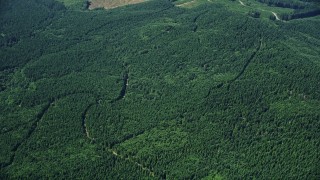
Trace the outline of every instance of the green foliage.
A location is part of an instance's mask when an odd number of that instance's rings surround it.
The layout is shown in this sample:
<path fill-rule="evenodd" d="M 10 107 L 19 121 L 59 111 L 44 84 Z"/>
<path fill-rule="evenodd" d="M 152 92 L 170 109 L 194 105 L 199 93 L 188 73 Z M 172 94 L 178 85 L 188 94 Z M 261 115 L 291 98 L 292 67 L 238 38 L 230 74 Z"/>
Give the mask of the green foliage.
<path fill-rule="evenodd" d="M 283 179 L 319 179 L 320 117 L 320 45 L 319 18 L 307 18 L 296 21 L 283 22 L 249 17 L 243 12 L 233 11 L 225 4 L 232 3 L 234 7 L 239 2 L 206 2 L 202 5 L 187 9 L 175 7 L 171 1 L 163 0 L 150 2 L 108 10 L 89 11 L 81 9 L 81 3 L 64 0 L 65 7 L 60 3 L 49 0 L 44 1 L 34 0 L 24 1 L 15 0 L 8 2 L 0 1 L 1 26 L 0 69 L 0 179 L 7 179 L 152 179 L 269 179 L 273 177 Z"/>
<path fill-rule="evenodd" d="M 258 11 L 251 11 L 247 14 L 250 16 L 254 18 L 259 18 L 261 13 Z"/>
<path fill-rule="evenodd" d="M 259 1 L 259 2 L 268 4 L 270 6 L 275 6 L 283 8 L 289 8 L 294 9 L 294 12 L 289 14 L 287 13 L 282 13 L 280 17 L 281 17 L 281 19 L 286 21 L 290 20 L 303 18 L 312 17 L 320 15 L 320 4 L 316 3 L 313 2 L 313 1 L 287 0 L 256 0 Z"/>
<path fill-rule="evenodd" d="M 270 20 L 275 21 L 276 20 L 276 16 L 274 15 L 270 15 L 269 18 Z"/>
<path fill-rule="evenodd" d="M 89 7 L 91 3 L 90 1 L 86 0 L 85 0 L 83 4 L 83 5 L 82 9 L 85 10 L 87 10 Z"/>
<path fill-rule="evenodd" d="M 306 8 L 304 7 L 308 4 L 304 3 L 303 3 L 298 0 L 256 0 L 262 3 L 265 3 L 269 5 L 270 6 L 276 6 L 286 8 L 301 9 Z"/>

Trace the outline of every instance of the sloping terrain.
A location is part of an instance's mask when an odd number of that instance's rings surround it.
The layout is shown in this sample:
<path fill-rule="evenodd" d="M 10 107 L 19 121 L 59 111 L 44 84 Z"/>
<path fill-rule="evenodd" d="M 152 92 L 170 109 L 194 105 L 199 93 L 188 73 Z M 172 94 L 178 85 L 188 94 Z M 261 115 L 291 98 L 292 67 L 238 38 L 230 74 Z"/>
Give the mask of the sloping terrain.
<path fill-rule="evenodd" d="M 144 2 L 147 0 L 91 0 L 89 8 L 92 9 L 93 9 L 97 8 L 102 7 L 106 9 L 110 9 L 122 6 L 133 4 L 142 3 L 140 2 Z"/>
<path fill-rule="evenodd" d="M 240 1 L 197 0 L 186 5 L 179 5 L 190 1 L 177 1 L 157 0 L 119 8 L 89 10 L 82 7 L 83 2 L 45 0 L 13 1 L 0 1 L 0 122 L 0 179 L 216 179 L 319 179 L 320 145 L 320 16 L 315 16 L 288 20 L 275 20 L 269 17 L 274 12 L 278 14 L 296 12 L 291 8 L 273 7 L 257 1 Z M 265 10 L 258 16 L 253 17 L 252 12 L 259 8 Z"/>

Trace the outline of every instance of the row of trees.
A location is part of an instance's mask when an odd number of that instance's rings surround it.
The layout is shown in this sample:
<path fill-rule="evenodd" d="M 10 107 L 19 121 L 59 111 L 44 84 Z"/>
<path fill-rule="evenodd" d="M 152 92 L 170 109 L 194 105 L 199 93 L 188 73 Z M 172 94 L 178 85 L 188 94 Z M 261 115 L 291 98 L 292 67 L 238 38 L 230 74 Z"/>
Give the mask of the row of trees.
<path fill-rule="evenodd" d="M 270 6 L 275 6 L 285 8 L 299 9 L 303 9 L 309 4 L 301 2 L 297 0 L 256 0 L 259 2 L 268 4 Z"/>
<path fill-rule="evenodd" d="M 320 9 L 319 4 L 315 3 L 312 1 L 300 2 L 302 1 L 296 1 L 276 0 L 258 0 L 259 2 L 268 4 L 270 6 L 275 6 L 285 8 L 290 8 L 294 9 L 294 12 L 289 14 L 288 13 L 284 13 L 280 14 L 280 18 L 283 20 L 287 21 L 291 20 L 296 19 L 311 17 L 320 15 Z M 274 16 L 270 16 L 271 21 L 272 20 L 276 20 Z M 255 16 L 255 14 L 251 13 L 254 18 Z"/>
<path fill-rule="evenodd" d="M 320 58 L 318 50 L 319 24 L 317 20 L 296 22 L 280 23 L 276 26 L 267 21 L 263 21 L 232 12 L 225 7 L 213 3 L 189 9 L 175 8 L 169 1 L 152 1 L 139 5 L 106 11 L 75 11 L 71 10 L 57 11 L 49 24 L 38 22 L 34 36 L 28 36 L 28 32 L 20 32 L 18 43 L 1 48 L 2 67 L 17 67 L 14 71 L 6 74 L 6 89 L 0 92 L 0 137 L 1 141 L 0 164 L 8 163 L 13 154 L 15 158 L 10 165 L 0 170 L 0 179 L 23 178 L 145 179 L 153 177 L 143 167 L 152 170 L 156 178 L 179 179 L 222 178 L 231 179 L 267 179 L 271 177 L 314 179 L 318 174 L 319 127 L 320 73 L 317 62 Z M 30 25 L 18 24 L 13 20 L 8 29 Z M 24 22 L 22 18 L 7 10 L 7 16 L 21 18 L 18 22 Z M 83 119 L 90 136 L 90 140 L 83 131 Z M 28 9 L 18 6 L 17 11 L 27 13 Z M 125 91 L 117 101 L 112 101 Z M 33 128 L 32 135 L 25 135 Z M 125 90 L 123 75 L 127 81 Z M 41 114 L 49 102 L 50 106 Z M 196 24 L 198 31 L 193 31 Z"/>
<path fill-rule="evenodd" d="M 320 15 L 320 7 L 319 9 L 315 9 L 306 11 L 299 11 L 292 14 L 281 14 L 280 16 L 282 20 L 287 20 L 285 21 L 296 19 L 298 19 L 312 17 Z"/>

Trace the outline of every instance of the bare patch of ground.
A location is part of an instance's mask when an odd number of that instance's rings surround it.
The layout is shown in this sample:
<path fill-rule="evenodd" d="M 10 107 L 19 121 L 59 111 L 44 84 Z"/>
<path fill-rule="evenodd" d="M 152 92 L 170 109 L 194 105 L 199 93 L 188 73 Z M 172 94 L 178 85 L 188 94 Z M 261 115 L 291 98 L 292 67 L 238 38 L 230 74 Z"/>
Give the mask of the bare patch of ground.
<path fill-rule="evenodd" d="M 191 5 L 195 3 L 195 0 L 191 0 L 193 1 L 186 2 L 182 4 L 177 5 L 175 6 L 181 7 L 185 7 Z"/>
<path fill-rule="evenodd" d="M 91 5 L 90 3 L 89 9 L 101 8 L 110 9 L 131 4 L 135 4 L 144 2 L 147 0 L 91 0 Z"/>

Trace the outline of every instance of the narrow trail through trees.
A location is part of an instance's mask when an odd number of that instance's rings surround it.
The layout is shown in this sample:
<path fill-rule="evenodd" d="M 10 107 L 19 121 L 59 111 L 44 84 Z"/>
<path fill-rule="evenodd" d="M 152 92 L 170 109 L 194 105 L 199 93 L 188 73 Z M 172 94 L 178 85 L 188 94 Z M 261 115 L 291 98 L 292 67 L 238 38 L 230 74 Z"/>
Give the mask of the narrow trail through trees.
<path fill-rule="evenodd" d="M 110 147 L 106 148 L 105 149 L 114 156 L 118 158 L 132 163 L 139 167 L 144 171 L 148 172 L 148 174 L 152 177 L 156 176 L 155 175 L 155 174 L 151 169 L 139 162 L 128 156 L 126 156 L 126 157 L 118 153 L 112 148 L 115 144 L 114 144 Z M 92 103 L 87 106 L 81 116 L 82 118 L 82 124 L 83 132 L 86 138 L 90 140 L 90 141 L 94 141 L 94 137 L 91 136 L 89 132 L 89 129 L 87 125 L 87 119 L 90 108 L 94 106 L 95 105 L 99 105 L 98 101 L 94 102 L 96 103 Z M 112 104 L 124 98 L 127 90 L 129 77 L 128 72 L 129 71 L 126 71 L 123 77 L 123 83 L 122 88 L 118 97 L 113 100 L 112 100 L 108 103 Z M 125 141 L 143 133 L 145 132 L 143 131 L 141 132 L 140 132 L 136 135 L 131 135 L 128 137 L 123 140 Z M 120 142 L 116 143 L 117 144 L 122 142 Z"/>
<path fill-rule="evenodd" d="M 81 116 L 82 118 L 82 124 L 83 132 L 86 136 L 88 139 L 93 140 L 90 136 L 90 134 L 88 130 L 86 122 L 87 114 L 89 110 L 92 106 L 98 104 L 96 103 L 92 103 L 90 104 L 89 104 L 82 114 Z"/>
<path fill-rule="evenodd" d="M 272 13 L 276 18 L 276 20 L 280 20 L 279 15 L 278 17 L 277 13 L 271 11 Z"/>
<path fill-rule="evenodd" d="M 122 88 L 118 97 L 111 101 L 110 103 L 113 103 L 122 99 L 125 97 L 128 85 L 129 76 L 127 71 L 124 75 L 122 81 L 123 79 L 123 83 Z"/>
<path fill-rule="evenodd" d="M 261 9 L 259 10 L 270 12 L 275 16 L 276 20 L 280 20 L 279 21 L 281 20 L 277 13 L 273 12 L 274 11 L 269 11 Z M 242 0 L 239 0 L 239 2 L 242 6 L 249 7 L 241 1 Z"/>
<path fill-rule="evenodd" d="M 52 98 L 48 100 L 48 102 L 36 116 L 35 120 L 32 124 L 24 138 L 14 146 L 11 150 L 12 155 L 11 156 L 9 162 L 1 163 L 0 165 L 0 169 L 5 168 L 11 165 L 14 161 L 15 156 L 17 151 L 21 146 L 23 144 L 30 138 L 37 128 L 40 122 L 43 118 L 46 113 L 47 113 L 49 109 L 56 101 L 69 96 L 79 94 L 93 94 L 89 92 L 71 92 L 73 93 L 64 94 L 60 95 L 55 98 Z"/>
<path fill-rule="evenodd" d="M 51 106 L 58 100 L 66 97 L 71 95 L 80 94 L 91 94 L 95 96 L 94 94 L 86 92 L 80 92 L 76 93 L 74 92 L 68 94 L 60 95 L 55 98 L 50 99 L 46 105 L 43 108 L 36 116 L 35 120 L 32 124 L 25 137 L 12 148 L 11 152 L 12 154 L 9 161 L 0 164 L 0 169 L 7 168 L 5 167 L 11 166 L 14 161 L 16 154 L 16 152 L 19 148 L 23 144 L 30 138 L 37 128 L 40 122 L 48 111 Z M 99 104 L 99 99 L 94 102 L 89 104 L 85 109 L 81 115 L 81 120 L 83 132 L 86 138 L 92 141 L 94 139 L 91 135 L 88 128 L 87 123 L 87 119 L 89 110 L 94 106 Z M 105 149 L 112 154 L 114 156 L 121 159 L 132 163 L 139 167 L 144 171 L 148 172 L 150 176 L 154 177 L 154 172 L 149 168 L 141 163 L 140 163 L 132 158 L 127 156 L 125 157 L 122 155 L 118 154 L 115 150 L 111 147 Z M 113 100 L 110 101 L 111 104 L 116 102 L 124 98 L 127 90 L 129 77 L 128 72 L 126 71 L 123 77 L 123 83 L 122 88 L 118 97 Z M 127 140 L 133 137 L 135 137 L 135 135 L 133 135 L 128 138 L 124 139 Z M 98 99 L 97 96 L 96 99 Z M 137 133 L 140 134 L 142 133 Z"/>
<path fill-rule="evenodd" d="M 136 165 L 142 169 L 144 171 L 148 172 L 148 174 L 152 177 L 156 176 L 155 175 L 154 171 L 153 171 L 149 168 L 141 163 L 135 160 L 129 156 L 126 156 L 126 157 L 120 154 L 114 149 L 112 147 L 109 147 L 105 148 L 107 152 L 111 153 L 114 156 L 118 158 L 132 163 Z M 94 140 L 95 139 L 91 136 L 90 136 L 88 127 L 86 125 L 86 120 L 89 109 L 96 104 L 90 104 L 85 110 L 83 114 L 82 115 L 83 120 L 82 121 L 83 127 L 83 131 L 86 137 L 90 140 Z M 130 136 L 130 138 L 126 138 L 125 141 L 133 137 L 136 137 L 134 136 Z M 138 135 L 141 134 L 140 132 Z"/>
<path fill-rule="evenodd" d="M 133 163 L 139 167 L 144 171 L 148 172 L 148 174 L 152 177 L 156 176 L 155 175 L 155 174 L 151 169 L 136 161 L 129 157 L 125 157 L 122 155 L 117 153 L 114 149 L 108 148 L 106 148 L 107 151 L 111 153 L 115 156 L 126 161 Z"/>
<path fill-rule="evenodd" d="M 36 119 L 32 124 L 25 137 L 12 148 L 11 151 L 13 153 L 10 158 L 9 162 L 3 163 L 1 163 L 0 167 L 1 169 L 11 165 L 13 162 L 16 155 L 16 152 L 22 144 L 28 140 L 32 135 L 36 129 L 39 123 L 42 119 L 43 117 L 51 106 L 55 101 L 56 100 L 50 100 L 44 107 L 36 117 Z"/>
<path fill-rule="evenodd" d="M 240 0 L 239 1 L 242 6 L 247 6 Z"/>
<path fill-rule="evenodd" d="M 209 11 L 204 11 L 206 12 L 203 12 L 194 17 L 192 21 L 195 26 L 194 25 L 193 32 L 197 32 L 198 28 L 197 20 L 201 17 L 199 16 L 201 16 L 207 13 Z"/>
<path fill-rule="evenodd" d="M 230 84 L 227 86 L 231 85 L 231 84 L 242 76 L 249 65 L 255 57 L 256 55 L 260 50 L 262 46 L 262 39 L 260 39 L 259 44 L 255 51 L 252 54 L 244 65 L 242 69 L 235 78 L 234 78 L 230 80 L 229 80 L 228 84 Z"/>

